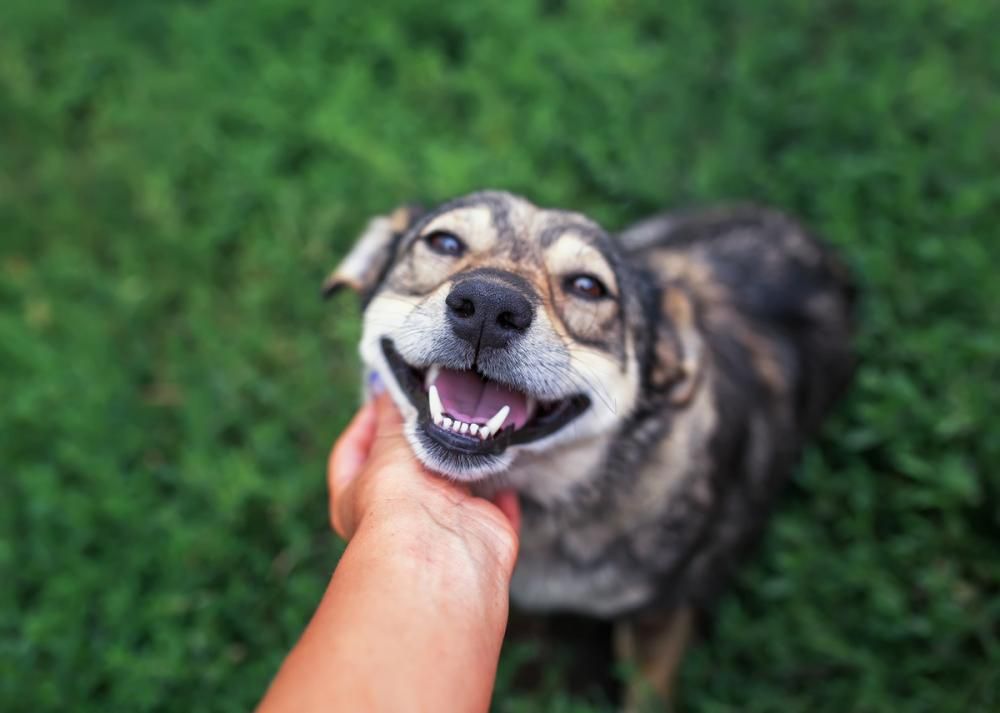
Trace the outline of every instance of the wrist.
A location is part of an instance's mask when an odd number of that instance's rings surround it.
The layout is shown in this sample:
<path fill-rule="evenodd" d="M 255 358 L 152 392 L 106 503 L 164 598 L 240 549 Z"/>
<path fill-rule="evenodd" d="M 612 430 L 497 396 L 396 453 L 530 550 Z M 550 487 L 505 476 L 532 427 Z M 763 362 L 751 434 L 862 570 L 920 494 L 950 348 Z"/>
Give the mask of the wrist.
<path fill-rule="evenodd" d="M 421 579 L 431 583 L 438 583 L 448 588 L 462 587 L 490 591 L 501 590 L 506 598 L 516 556 L 517 538 L 498 512 L 494 515 L 484 515 L 484 509 L 493 507 L 484 501 L 478 503 L 468 498 L 451 498 L 446 495 L 438 497 L 404 498 L 383 500 L 369 508 L 362 519 L 354 539 L 361 538 L 372 551 L 377 551 L 400 567 L 407 567 L 419 570 Z"/>

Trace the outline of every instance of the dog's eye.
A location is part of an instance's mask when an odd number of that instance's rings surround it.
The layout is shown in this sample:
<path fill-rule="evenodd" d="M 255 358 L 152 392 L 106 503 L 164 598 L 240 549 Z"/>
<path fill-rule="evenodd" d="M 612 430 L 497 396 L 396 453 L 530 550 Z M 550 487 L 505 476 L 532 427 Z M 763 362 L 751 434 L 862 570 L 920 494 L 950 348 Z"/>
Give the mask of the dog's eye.
<path fill-rule="evenodd" d="M 604 284 L 597 278 L 591 275 L 582 274 L 568 277 L 565 282 L 566 289 L 571 293 L 584 299 L 593 300 L 598 300 L 608 296 L 608 291 Z"/>
<path fill-rule="evenodd" d="M 457 257 L 462 255 L 465 251 L 465 246 L 463 242 L 453 234 L 443 231 L 435 231 L 424 238 L 425 242 L 430 249 L 435 252 L 442 255 Z"/>

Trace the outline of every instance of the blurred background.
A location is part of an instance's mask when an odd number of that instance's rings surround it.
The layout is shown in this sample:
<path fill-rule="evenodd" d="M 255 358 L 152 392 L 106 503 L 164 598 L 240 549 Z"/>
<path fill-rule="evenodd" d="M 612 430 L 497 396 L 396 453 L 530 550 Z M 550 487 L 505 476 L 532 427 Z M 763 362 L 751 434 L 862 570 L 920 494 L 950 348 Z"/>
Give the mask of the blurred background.
<path fill-rule="evenodd" d="M 912 0 L 897 3 L 686 0 L 510 0 L 504 3 L 310 2 L 303 0 L 132 1 L 4 0 L 0 16 L 0 710 L 246 711 L 253 706 L 309 617 L 341 549 L 327 526 L 323 460 L 357 402 L 358 306 L 349 295 L 323 304 L 318 286 L 371 215 L 410 200 L 437 201 L 484 186 L 516 190 L 541 203 L 585 211 L 613 229 L 655 210 L 745 198 L 780 206 L 823 233 L 857 270 L 865 296 L 857 384 L 803 465 L 761 550 L 719 609 L 714 628 L 684 663 L 680 708 L 691 711 L 1000 711 L 1000 129 L 1000 3 L 977 0 Z M 601 711 L 609 703 L 569 693 L 561 671 L 572 653 L 543 655 L 529 640 L 504 652 L 496 711 Z M 515 684 L 525 666 L 544 673 L 530 691 Z"/>

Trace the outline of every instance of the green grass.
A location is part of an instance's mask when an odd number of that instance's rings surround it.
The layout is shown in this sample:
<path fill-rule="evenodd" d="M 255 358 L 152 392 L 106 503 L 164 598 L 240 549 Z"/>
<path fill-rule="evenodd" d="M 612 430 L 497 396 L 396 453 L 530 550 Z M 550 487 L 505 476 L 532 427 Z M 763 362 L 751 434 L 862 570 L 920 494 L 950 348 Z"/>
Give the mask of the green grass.
<path fill-rule="evenodd" d="M 356 404 L 356 309 L 350 298 L 322 304 L 317 286 L 371 214 L 416 198 L 434 201 L 488 185 L 520 191 L 541 202 L 584 210 L 614 228 L 653 209 L 739 198 L 769 202 L 800 215 L 837 245 L 859 272 L 865 293 L 857 386 L 807 460 L 757 558 L 721 605 L 715 631 L 685 662 L 681 703 L 689 711 L 1000 711 L 1000 172 L 1000 4 L 975 0 L 916 0 L 892 3 L 570 1 L 432 4 L 409 0 L 375 3 L 239 0 L 208 2 L 6 0 L 0 7 L 0 708 L 6 711 L 243 711 L 252 706 L 305 623 L 341 548 L 326 528 L 324 454 Z M 500 712 L 597 710 L 562 691 L 557 668 L 535 693 L 509 691 L 510 674 L 532 651 L 507 653 L 495 707 Z"/>

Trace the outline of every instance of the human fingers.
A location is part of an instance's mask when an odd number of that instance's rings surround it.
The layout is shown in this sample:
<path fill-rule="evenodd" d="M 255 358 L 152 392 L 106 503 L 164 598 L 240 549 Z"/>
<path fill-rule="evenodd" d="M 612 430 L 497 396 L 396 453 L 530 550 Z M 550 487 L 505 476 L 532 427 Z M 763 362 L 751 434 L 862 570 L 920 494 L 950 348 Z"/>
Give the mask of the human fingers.
<path fill-rule="evenodd" d="M 402 493 L 410 491 L 414 479 L 406 476 L 412 473 L 423 473 L 423 468 L 413 455 L 403 433 L 403 419 L 389 396 L 383 392 L 376 395 L 363 409 L 365 425 L 364 438 L 355 437 L 347 442 L 356 445 L 364 443 L 364 456 L 359 459 L 362 448 L 345 446 L 343 456 L 339 451 L 336 458 L 331 458 L 331 492 L 330 513 L 332 528 L 343 538 L 349 539 L 355 530 L 364 511 L 376 502 L 399 499 Z M 347 476 L 342 476 L 338 471 L 342 460 Z"/>
<path fill-rule="evenodd" d="M 505 489 L 496 493 L 492 499 L 492 501 L 508 520 L 515 534 L 520 534 L 521 518 L 521 514 L 520 507 L 516 492 L 511 489 Z"/>
<path fill-rule="evenodd" d="M 331 524 L 334 524 L 334 514 L 346 488 L 360 473 L 369 456 L 376 432 L 376 414 L 374 405 L 369 402 L 362 406 L 332 448 L 328 461 L 327 475 Z"/>

